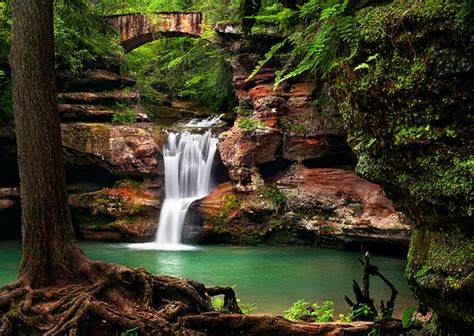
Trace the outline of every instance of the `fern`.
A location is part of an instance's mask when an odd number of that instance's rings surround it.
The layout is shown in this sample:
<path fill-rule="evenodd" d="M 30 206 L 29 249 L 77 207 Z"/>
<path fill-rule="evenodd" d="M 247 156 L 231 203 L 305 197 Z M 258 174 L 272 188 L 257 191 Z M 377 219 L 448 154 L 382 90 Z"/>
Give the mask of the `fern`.
<path fill-rule="evenodd" d="M 283 82 L 307 72 L 315 73 L 324 78 L 347 61 L 356 56 L 359 49 L 360 37 L 358 26 L 353 16 L 349 15 L 346 11 L 349 1 L 319 0 L 310 0 L 296 12 L 292 12 L 292 18 L 283 15 L 270 17 L 274 19 L 279 18 L 286 21 L 290 21 L 296 18 L 300 25 L 294 25 L 292 33 L 288 34 L 284 41 L 274 45 L 259 63 L 249 77 L 249 79 L 255 76 L 270 59 L 274 57 L 281 50 L 284 45 L 290 45 L 289 62 L 281 69 L 276 72 L 275 87 L 277 87 Z M 259 17 L 268 20 L 269 16 Z M 300 33 L 304 30 L 305 34 Z"/>
<path fill-rule="evenodd" d="M 247 79 L 248 80 L 252 79 L 262 68 L 269 60 L 273 58 L 276 53 L 287 43 L 287 39 L 285 39 L 285 40 L 272 46 L 270 50 L 265 54 L 264 59 L 260 60 L 258 64 L 251 74 L 249 76 Z"/>

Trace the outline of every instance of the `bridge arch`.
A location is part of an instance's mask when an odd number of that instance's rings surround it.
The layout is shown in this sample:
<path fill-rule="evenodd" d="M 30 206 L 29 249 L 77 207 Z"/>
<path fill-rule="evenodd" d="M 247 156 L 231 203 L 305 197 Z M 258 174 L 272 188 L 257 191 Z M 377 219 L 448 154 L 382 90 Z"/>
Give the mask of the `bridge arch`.
<path fill-rule="evenodd" d="M 159 12 L 161 13 L 145 14 L 135 13 L 114 15 L 103 18 L 107 24 L 114 29 L 119 32 L 122 45 L 127 53 L 144 44 L 152 41 L 161 36 L 175 37 L 178 36 L 199 37 L 203 34 L 202 23 L 202 14 L 197 12 Z"/>

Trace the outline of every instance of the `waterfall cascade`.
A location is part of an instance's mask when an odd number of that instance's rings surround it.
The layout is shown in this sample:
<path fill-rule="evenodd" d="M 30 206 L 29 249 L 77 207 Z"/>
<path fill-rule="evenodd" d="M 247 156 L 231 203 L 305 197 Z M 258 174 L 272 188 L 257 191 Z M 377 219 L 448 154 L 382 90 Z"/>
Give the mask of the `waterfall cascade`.
<path fill-rule="evenodd" d="M 188 209 L 192 202 L 207 195 L 210 191 L 211 183 L 211 169 L 217 146 L 217 139 L 209 131 L 203 134 L 192 134 L 185 132 L 180 134 L 174 133 L 169 133 L 168 140 L 163 152 L 165 171 L 165 199 L 161 211 L 156 239 L 156 243 L 161 247 L 165 249 L 172 249 L 179 247 L 184 220 Z"/>
<path fill-rule="evenodd" d="M 209 194 L 212 186 L 211 173 L 214 158 L 217 148 L 218 139 L 208 131 L 203 134 L 192 134 L 188 132 L 176 133 L 168 133 L 168 138 L 163 151 L 165 174 L 165 199 L 163 203 L 159 219 L 159 224 L 155 242 L 140 244 L 129 244 L 129 248 L 171 250 L 180 250 L 193 249 L 193 247 L 180 244 L 183 226 L 187 211 L 192 202 Z"/>

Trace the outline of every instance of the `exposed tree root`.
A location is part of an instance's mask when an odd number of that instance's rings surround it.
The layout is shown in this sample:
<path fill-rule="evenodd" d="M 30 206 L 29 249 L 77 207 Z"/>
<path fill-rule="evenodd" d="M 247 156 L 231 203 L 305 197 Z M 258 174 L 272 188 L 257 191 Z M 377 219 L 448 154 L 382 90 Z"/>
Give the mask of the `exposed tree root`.
<path fill-rule="evenodd" d="M 181 316 L 211 311 L 212 307 L 210 296 L 207 292 L 205 286 L 195 281 L 167 276 L 156 276 L 139 267 L 135 269 L 112 264 L 100 263 L 93 263 L 93 270 L 97 272 L 94 283 L 79 283 L 63 287 L 53 287 L 32 289 L 25 280 L 17 281 L 0 289 L 0 313 L 4 312 L 0 325 L 0 336 L 9 335 L 17 329 L 26 328 L 34 333 L 50 336 L 91 334 L 83 328 L 91 321 L 100 321 L 111 334 L 135 328 L 143 335 L 160 334 L 168 334 L 178 327 L 173 324 Z"/>
<path fill-rule="evenodd" d="M 80 276 L 77 283 L 62 287 L 30 288 L 27 281 L 21 280 L 0 289 L 0 325 L 0 336 L 7 336 L 12 334 L 57 336 L 62 335 L 117 335 L 125 331 L 134 329 L 141 335 L 325 335 L 353 335 L 369 333 L 373 324 L 369 322 L 352 324 L 348 323 L 318 324 L 290 321 L 280 317 L 265 315 L 241 315 L 234 291 L 229 287 L 206 287 L 197 281 L 168 276 L 156 276 L 141 268 L 130 268 L 118 265 L 94 262 L 91 270 L 96 272 L 94 283 L 80 283 Z M 219 314 L 212 309 L 211 296 L 224 295 L 224 308 L 234 314 Z"/>

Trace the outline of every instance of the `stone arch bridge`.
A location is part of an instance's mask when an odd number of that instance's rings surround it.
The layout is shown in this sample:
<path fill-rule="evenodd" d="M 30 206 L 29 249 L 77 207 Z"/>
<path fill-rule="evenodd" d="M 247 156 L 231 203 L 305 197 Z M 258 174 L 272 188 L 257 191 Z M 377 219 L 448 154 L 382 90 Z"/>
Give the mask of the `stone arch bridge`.
<path fill-rule="evenodd" d="M 121 42 L 126 52 L 130 51 L 161 36 L 175 37 L 180 36 L 199 37 L 203 34 L 202 21 L 202 14 L 197 12 L 159 12 L 161 13 L 145 14 L 133 13 L 108 16 L 104 18 L 105 22 L 110 26 L 119 32 L 120 36 Z"/>

